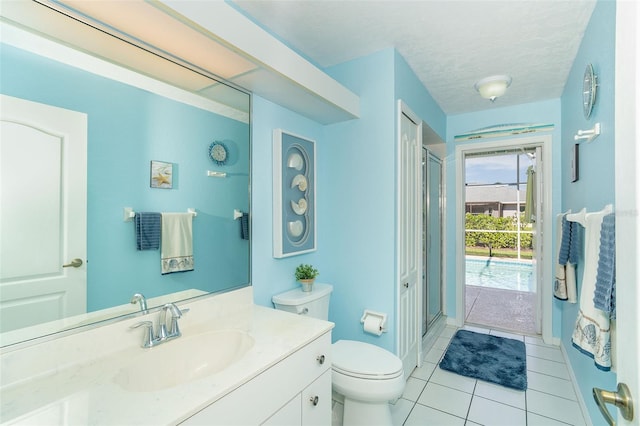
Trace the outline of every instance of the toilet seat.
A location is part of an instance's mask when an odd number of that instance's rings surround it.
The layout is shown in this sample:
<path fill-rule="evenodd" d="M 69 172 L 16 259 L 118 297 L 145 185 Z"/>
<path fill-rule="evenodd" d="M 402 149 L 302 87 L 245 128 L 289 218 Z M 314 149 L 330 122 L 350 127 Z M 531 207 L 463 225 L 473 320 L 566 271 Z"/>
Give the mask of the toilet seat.
<path fill-rule="evenodd" d="M 332 345 L 332 369 L 341 374 L 352 377 L 370 380 L 384 380 L 393 379 L 403 375 L 403 368 L 401 360 L 389 351 L 374 345 L 357 341 L 343 340 L 339 340 Z"/>

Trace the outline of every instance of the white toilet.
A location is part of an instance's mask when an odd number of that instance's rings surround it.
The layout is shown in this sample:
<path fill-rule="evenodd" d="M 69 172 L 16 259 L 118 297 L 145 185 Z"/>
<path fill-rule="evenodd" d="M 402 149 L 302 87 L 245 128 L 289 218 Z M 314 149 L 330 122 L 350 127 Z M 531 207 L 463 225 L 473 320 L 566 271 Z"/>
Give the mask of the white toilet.
<path fill-rule="evenodd" d="M 362 342 L 347 340 L 339 340 L 332 345 L 332 382 L 333 390 L 344 397 L 344 406 L 343 425 L 392 425 L 389 401 L 399 398 L 404 391 L 405 381 L 401 360 L 389 351 L 374 345 Z M 304 292 L 299 288 L 275 296 L 271 299 L 277 309 L 327 320 L 330 296 L 332 291 L 332 285 L 316 283 L 312 292 Z"/>

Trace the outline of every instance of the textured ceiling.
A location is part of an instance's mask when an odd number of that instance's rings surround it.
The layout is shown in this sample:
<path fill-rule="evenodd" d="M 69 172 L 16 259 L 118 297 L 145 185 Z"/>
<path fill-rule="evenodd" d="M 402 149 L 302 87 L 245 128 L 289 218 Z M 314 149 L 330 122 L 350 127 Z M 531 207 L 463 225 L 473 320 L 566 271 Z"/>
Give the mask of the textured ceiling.
<path fill-rule="evenodd" d="M 436 101 L 446 114 L 457 114 L 560 97 L 595 4 L 595 0 L 549 0 L 469 1 L 435 0 L 413 1 L 340 1 L 296 0 L 276 1 L 234 0 L 233 4 L 296 51 L 320 67 L 324 68 L 394 46 L 405 59 Z M 493 74 L 509 74 L 514 80 L 505 95 L 493 103 L 480 97 L 473 86 L 476 81 Z"/>

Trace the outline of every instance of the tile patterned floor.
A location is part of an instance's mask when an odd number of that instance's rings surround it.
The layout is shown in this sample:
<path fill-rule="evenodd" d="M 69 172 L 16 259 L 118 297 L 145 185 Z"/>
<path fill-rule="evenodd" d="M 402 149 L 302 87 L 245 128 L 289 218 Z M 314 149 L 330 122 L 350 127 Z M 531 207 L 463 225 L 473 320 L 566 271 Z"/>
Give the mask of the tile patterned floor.
<path fill-rule="evenodd" d="M 527 426 L 586 425 L 560 349 L 554 346 L 545 345 L 540 338 L 525 335 L 511 334 L 489 329 L 465 326 L 466 329 L 525 341 L 527 355 L 528 389 L 523 392 L 447 372 L 437 366 L 456 330 L 452 327 L 445 327 L 433 347 L 425 356 L 423 366 L 413 372 L 407 383 L 403 396 L 392 407 L 394 425 L 491 425 Z"/>

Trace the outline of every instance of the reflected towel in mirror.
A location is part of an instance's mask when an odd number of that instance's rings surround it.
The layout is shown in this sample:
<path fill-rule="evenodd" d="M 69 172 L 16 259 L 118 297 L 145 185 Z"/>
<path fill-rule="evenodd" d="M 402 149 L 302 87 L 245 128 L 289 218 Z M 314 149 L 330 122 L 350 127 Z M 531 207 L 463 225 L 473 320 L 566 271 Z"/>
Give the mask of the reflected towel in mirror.
<path fill-rule="evenodd" d="M 193 217 L 193 213 L 162 213 L 161 260 L 161 273 L 164 274 L 179 272 L 190 271 L 194 269 L 193 242 L 192 221 Z"/>
<path fill-rule="evenodd" d="M 134 221 L 135 225 L 136 245 L 137 250 L 157 250 L 160 246 L 161 224 L 161 214 L 156 212 L 139 212 L 135 214 Z"/>
<path fill-rule="evenodd" d="M 245 240 L 249 240 L 250 236 L 249 231 L 249 214 L 247 213 L 242 213 L 242 216 L 240 217 L 241 231 L 241 238 Z"/>

